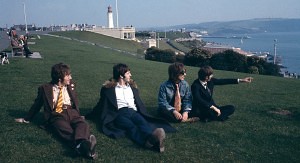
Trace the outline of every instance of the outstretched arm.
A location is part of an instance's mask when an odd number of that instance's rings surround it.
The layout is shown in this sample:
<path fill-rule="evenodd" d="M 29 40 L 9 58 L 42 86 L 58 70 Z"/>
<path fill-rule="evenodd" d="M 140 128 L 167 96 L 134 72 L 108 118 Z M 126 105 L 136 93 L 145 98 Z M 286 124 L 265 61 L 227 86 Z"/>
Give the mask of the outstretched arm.
<path fill-rule="evenodd" d="M 239 79 L 238 80 L 239 82 L 250 83 L 252 82 L 253 78 L 251 77 L 245 77 L 247 78 Z"/>
<path fill-rule="evenodd" d="M 37 113 L 39 112 L 43 104 L 42 95 L 44 92 L 44 90 L 42 86 L 38 88 L 38 94 L 33 105 L 31 107 L 29 111 L 25 117 L 26 118 L 19 118 L 15 119 L 16 122 L 23 123 L 29 123 L 33 118 L 36 114 Z"/>

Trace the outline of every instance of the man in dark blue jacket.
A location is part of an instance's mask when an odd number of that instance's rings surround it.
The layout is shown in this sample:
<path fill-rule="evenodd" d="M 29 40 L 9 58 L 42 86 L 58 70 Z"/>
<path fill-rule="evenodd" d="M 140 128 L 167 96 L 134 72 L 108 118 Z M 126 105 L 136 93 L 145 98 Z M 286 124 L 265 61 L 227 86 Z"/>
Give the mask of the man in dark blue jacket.
<path fill-rule="evenodd" d="M 156 118 L 148 114 L 144 105 L 139 95 L 136 83 L 131 79 L 131 73 L 129 67 L 125 64 L 119 63 L 121 64 L 116 64 L 113 68 L 113 78 L 109 80 L 104 83 L 100 93 L 100 99 L 98 103 L 94 108 L 93 111 L 86 116 L 87 119 L 94 119 L 98 120 L 99 125 L 102 132 L 106 135 L 110 137 L 115 138 L 123 137 L 127 135 L 132 141 L 138 144 L 147 148 L 153 149 L 159 152 L 164 152 L 165 148 L 163 142 L 165 138 L 165 132 L 175 132 L 176 130 L 164 120 Z"/>
<path fill-rule="evenodd" d="M 194 116 L 198 116 L 201 120 L 205 122 L 214 120 L 223 121 L 227 120 L 230 115 L 234 113 L 235 108 L 233 105 L 219 106 L 214 102 L 213 97 L 213 91 L 214 85 L 239 84 L 238 83 L 242 82 L 249 83 L 251 82 L 253 78 L 251 77 L 247 77 L 243 79 L 219 79 L 213 78 L 213 69 L 209 66 L 202 66 L 198 72 L 198 79 L 195 80 L 192 85 L 191 88 L 193 98 L 192 107 L 193 108 L 191 114 Z"/>

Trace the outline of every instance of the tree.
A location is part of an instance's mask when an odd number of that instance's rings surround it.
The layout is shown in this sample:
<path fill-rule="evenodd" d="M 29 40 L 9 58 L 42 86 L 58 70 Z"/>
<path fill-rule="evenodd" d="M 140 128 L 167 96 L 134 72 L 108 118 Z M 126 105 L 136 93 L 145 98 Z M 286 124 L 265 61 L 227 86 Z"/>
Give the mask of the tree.
<path fill-rule="evenodd" d="M 201 67 L 199 66 L 209 65 L 209 60 L 212 56 L 212 54 L 208 51 L 204 49 L 199 48 L 195 48 L 193 49 L 189 52 L 187 53 L 185 57 L 184 62 L 187 65 L 193 66 L 197 66 Z"/>
<path fill-rule="evenodd" d="M 272 63 L 268 63 L 265 59 L 257 57 L 258 56 L 252 56 L 247 58 L 247 64 L 249 68 L 248 67 L 248 72 L 251 73 L 253 69 L 250 67 L 256 67 L 258 71 L 259 74 L 269 75 L 278 76 L 280 75 L 280 66 L 277 65 Z"/>
<path fill-rule="evenodd" d="M 259 74 L 259 71 L 257 67 L 255 66 L 252 66 L 248 67 L 248 73 L 253 74 Z"/>
<path fill-rule="evenodd" d="M 212 66 L 215 70 L 216 69 L 231 71 L 242 72 L 246 72 L 248 71 L 247 60 L 247 56 L 244 55 L 236 52 L 232 50 L 225 50 L 227 51 L 213 55 L 211 59 L 210 58 L 211 68 Z"/>
<path fill-rule="evenodd" d="M 145 59 L 148 60 L 158 61 L 161 62 L 172 63 L 176 61 L 176 56 L 175 52 L 169 49 L 165 50 L 161 50 L 155 47 L 150 47 L 152 48 L 148 48 L 145 55 Z"/>

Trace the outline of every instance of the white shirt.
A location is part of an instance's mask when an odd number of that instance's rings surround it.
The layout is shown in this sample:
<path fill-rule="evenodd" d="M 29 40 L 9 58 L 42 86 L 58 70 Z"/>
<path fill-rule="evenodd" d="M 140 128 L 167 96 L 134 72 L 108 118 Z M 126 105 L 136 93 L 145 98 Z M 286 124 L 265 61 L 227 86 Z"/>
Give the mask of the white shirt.
<path fill-rule="evenodd" d="M 115 88 L 116 97 L 118 108 L 119 109 L 125 107 L 131 108 L 135 110 L 137 110 L 136 106 L 134 102 L 134 97 L 131 87 L 130 88 L 129 84 L 125 86 L 123 86 L 119 85 L 119 82 Z"/>
<path fill-rule="evenodd" d="M 199 80 L 202 85 L 206 90 L 207 87 L 207 82 L 202 82 L 204 81 Z"/>
<path fill-rule="evenodd" d="M 63 104 L 67 105 L 71 105 L 71 100 L 67 90 L 67 88 L 65 85 L 62 89 L 63 97 Z M 54 104 L 53 108 L 55 107 L 58 99 L 59 93 L 60 89 L 59 91 L 59 87 L 58 85 L 54 85 L 53 88 L 53 106 Z"/>

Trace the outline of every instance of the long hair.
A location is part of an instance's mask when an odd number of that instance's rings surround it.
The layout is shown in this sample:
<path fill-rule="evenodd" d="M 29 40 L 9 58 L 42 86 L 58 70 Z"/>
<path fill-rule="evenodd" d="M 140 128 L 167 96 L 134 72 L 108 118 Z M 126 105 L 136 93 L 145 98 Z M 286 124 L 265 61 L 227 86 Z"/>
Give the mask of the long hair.
<path fill-rule="evenodd" d="M 198 72 L 198 79 L 202 81 L 204 81 L 206 78 L 207 77 L 213 74 L 213 69 L 209 66 L 204 66 L 200 68 Z"/>
<path fill-rule="evenodd" d="M 129 67 L 125 64 L 121 63 L 117 64 L 113 67 L 113 79 L 117 81 L 119 80 L 120 76 L 124 77 L 125 73 L 128 71 L 130 71 Z"/>
<path fill-rule="evenodd" d="M 181 75 L 185 73 L 186 71 L 185 67 L 184 69 L 184 64 L 176 62 L 172 64 L 171 64 L 168 69 L 169 79 L 170 80 L 174 82 L 178 80 L 179 75 Z"/>
<path fill-rule="evenodd" d="M 65 76 L 70 74 L 71 73 L 70 68 L 69 66 L 63 63 L 60 63 L 53 65 L 51 71 L 51 75 L 52 81 L 50 81 L 54 84 L 56 84 L 59 82 L 59 78 L 62 82 L 63 81 Z"/>

